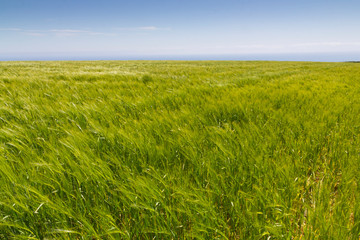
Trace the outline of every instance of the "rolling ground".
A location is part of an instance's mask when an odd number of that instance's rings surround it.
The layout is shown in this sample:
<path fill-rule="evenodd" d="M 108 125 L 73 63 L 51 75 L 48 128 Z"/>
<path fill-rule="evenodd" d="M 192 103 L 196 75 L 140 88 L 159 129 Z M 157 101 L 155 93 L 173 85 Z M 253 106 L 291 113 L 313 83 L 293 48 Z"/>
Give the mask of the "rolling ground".
<path fill-rule="evenodd" d="M 264 62 L 113 61 L 89 62 L 0 62 L 0 239 L 222 239 L 359 239 L 360 229 L 360 69 L 357 63 Z"/>

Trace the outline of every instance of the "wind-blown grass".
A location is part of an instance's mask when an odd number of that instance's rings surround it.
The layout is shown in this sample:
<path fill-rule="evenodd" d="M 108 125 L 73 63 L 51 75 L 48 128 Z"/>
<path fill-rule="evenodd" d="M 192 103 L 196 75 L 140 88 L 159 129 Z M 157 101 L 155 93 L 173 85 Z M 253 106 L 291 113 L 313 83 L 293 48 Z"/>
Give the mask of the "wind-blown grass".
<path fill-rule="evenodd" d="M 360 230 L 359 178 L 360 172 L 360 68 L 354 63 L 257 62 L 222 62 L 99 61 L 95 62 L 0 62 L 0 238 L 31 239 L 228 239 L 331 239 L 358 239 Z"/>

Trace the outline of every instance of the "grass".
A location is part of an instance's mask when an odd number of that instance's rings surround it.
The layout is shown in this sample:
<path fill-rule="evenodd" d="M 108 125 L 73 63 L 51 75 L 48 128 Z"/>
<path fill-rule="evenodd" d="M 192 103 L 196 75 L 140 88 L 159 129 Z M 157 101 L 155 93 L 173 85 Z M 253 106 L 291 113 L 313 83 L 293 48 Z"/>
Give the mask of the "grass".
<path fill-rule="evenodd" d="M 0 239 L 359 239 L 360 225 L 359 183 L 360 179 L 360 69 L 355 63 L 261 62 L 247 62 L 125 61 L 98 61 L 94 62 L 0 62 Z"/>

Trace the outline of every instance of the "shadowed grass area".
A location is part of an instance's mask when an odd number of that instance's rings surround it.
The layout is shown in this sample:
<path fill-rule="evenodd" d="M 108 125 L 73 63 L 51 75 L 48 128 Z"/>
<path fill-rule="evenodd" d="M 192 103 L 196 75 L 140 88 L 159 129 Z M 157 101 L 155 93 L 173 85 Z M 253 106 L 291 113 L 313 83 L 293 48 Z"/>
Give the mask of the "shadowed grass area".
<path fill-rule="evenodd" d="M 360 68 L 354 63 L 259 62 L 112 61 L 90 62 L 0 62 L 0 238 L 33 239 L 270 239 L 358 239 L 360 230 L 359 180 L 360 169 Z"/>

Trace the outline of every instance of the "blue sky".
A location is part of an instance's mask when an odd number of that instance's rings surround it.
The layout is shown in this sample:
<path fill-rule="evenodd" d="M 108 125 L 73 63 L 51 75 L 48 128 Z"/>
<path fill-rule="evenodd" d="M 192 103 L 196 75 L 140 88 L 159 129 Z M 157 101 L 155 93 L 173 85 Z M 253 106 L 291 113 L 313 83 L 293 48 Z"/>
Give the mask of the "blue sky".
<path fill-rule="evenodd" d="M 222 0 L 100 0 L 0 0 L 0 56 L 47 56 L 56 55 L 91 56 L 192 55 L 257 54 L 335 53 L 360 53 L 360 1 L 355 0 Z"/>

